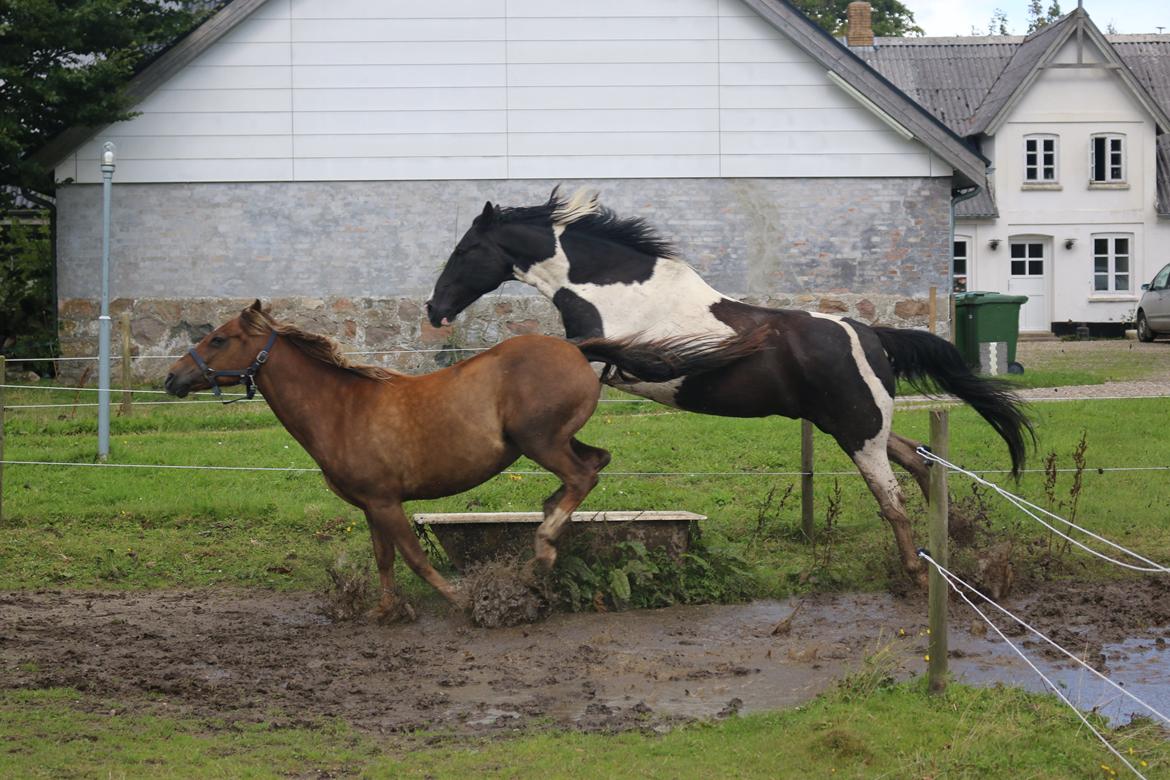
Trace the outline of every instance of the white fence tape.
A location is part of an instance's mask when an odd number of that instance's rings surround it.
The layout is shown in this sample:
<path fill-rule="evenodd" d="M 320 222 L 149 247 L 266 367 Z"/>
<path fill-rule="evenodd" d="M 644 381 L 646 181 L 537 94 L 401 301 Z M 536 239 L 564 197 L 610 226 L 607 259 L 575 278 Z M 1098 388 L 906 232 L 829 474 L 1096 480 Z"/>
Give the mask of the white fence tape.
<path fill-rule="evenodd" d="M 1060 688 L 1033 663 L 1022 650 L 1005 635 L 998 626 L 985 615 L 955 583 L 962 581 L 939 564 L 924 551 L 920 551 L 919 555 L 938 570 L 948 584 L 992 629 L 1044 682 L 1053 693 L 1072 710 L 1081 721 L 1114 756 L 1133 772 L 1136 777 L 1146 780 L 1144 775 L 1113 746 L 1092 724 L 1088 719 L 1067 697 Z M 964 582 L 963 584 L 986 601 L 1012 617 L 1015 621 L 1060 650 L 1066 655 L 1116 688 L 1169 724 L 1166 716 L 1154 708 L 1098 673 L 1078 658 L 1023 621 L 1017 618 Z"/>
<path fill-rule="evenodd" d="M 996 492 L 1033 519 L 1067 541 L 1090 554 L 1120 567 L 1135 571 L 1147 573 L 1170 573 L 1170 569 L 1122 546 L 1010 492 L 998 485 L 983 478 L 976 473 L 962 468 L 938 456 L 924 447 L 919 447 L 916 452 L 926 460 L 968 477 Z M 1089 536 L 1089 537 L 1147 565 L 1139 566 L 1124 562 L 1095 550 L 1044 520 L 1037 513 L 1043 514 Z"/>

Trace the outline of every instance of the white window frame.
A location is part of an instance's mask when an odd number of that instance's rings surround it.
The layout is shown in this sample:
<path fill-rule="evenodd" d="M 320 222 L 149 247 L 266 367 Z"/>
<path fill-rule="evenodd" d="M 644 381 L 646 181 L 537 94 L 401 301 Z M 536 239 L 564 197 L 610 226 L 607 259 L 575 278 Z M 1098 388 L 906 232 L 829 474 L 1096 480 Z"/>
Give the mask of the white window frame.
<path fill-rule="evenodd" d="M 1059 136 L 1055 134 L 1044 133 L 1024 135 L 1023 161 L 1024 165 L 1023 185 L 1028 186 L 1042 185 L 1047 186 L 1059 184 Z M 1044 149 L 1046 142 L 1051 142 L 1051 150 Z M 1029 164 L 1029 155 L 1035 155 L 1034 160 Z M 1048 154 L 1052 155 L 1050 163 L 1045 159 Z M 1034 144 L 1034 149 L 1029 149 L 1029 144 Z M 1050 172 L 1051 176 L 1045 176 Z"/>
<path fill-rule="evenodd" d="M 1136 297 L 1134 285 L 1134 233 L 1098 233 L 1091 235 L 1091 272 L 1090 287 L 1093 296 L 1106 296 L 1110 297 L 1121 296 Z M 1117 239 L 1124 239 L 1127 243 L 1125 253 L 1117 253 Z M 1117 282 L 1119 276 L 1126 277 L 1126 287 L 1119 290 Z M 1107 242 L 1106 251 L 1101 254 L 1098 250 L 1098 240 Z M 1098 278 L 1104 276 L 1108 288 L 1098 289 Z M 1116 264 L 1119 258 L 1125 258 L 1125 270 L 1119 271 Z M 1102 258 L 1107 263 L 1103 272 L 1098 270 L 1098 262 Z"/>
<path fill-rule="evenodd" d="M 972 262 L 971 255 L 971 250 L 974 245 L 972 237 L 963 235 L 956 235 L 953 239 L 952 248 L 953 246 L 951 270 L 952 291 L 956 293 L 965 292 L 970 289 L 970 282 Z M 963 266 L 963 272 L 958 271 L 957 266 L 961 259 Z M 958 252 L 960 243 L 962 247 L 962 255 Z"/>
<path fill-rule="evenodd" d="M 1046 277 L 1048 265 L 1052 259 L 1048 250 L 1050 244 L 1046 239 L 1038 237 L 1013 237 L 1008 242 L 1009 276 L 1017 278 L 1037 278 Z M 1024 246 L 1024 256 L 1017 258 L 1013 256 L 1014 246 Z M 1024 265 L 1024 273 L 1018 274 L 1014 272 L 1013 264 L 1021 261 Z M 1041 263 L 1041 273 L 1033 273 L 1032 264 L 1039 259 Z M 1031 246 L 1040 246 L 1040 253 L 1038 257 L 1029 253 Z"/>
<path fill-rule="evenodd" d="M 1126 136 L 1122 133 L 1098 133 L 1090 136 L 1089 153 L 1089 179 L 1090 185 L 1118 185 L 1127 183 L 1127 171 Z M 1104 143 L 1107 158 L 1103 167 L 1104 178 L 1096 178 L 1097 166 L 1097 153 L 1098 139 Z M 1113 148 L 1116 141 L 1117 149 Z M 1114 158 L 1117 154 L 1116 165 Z"/>

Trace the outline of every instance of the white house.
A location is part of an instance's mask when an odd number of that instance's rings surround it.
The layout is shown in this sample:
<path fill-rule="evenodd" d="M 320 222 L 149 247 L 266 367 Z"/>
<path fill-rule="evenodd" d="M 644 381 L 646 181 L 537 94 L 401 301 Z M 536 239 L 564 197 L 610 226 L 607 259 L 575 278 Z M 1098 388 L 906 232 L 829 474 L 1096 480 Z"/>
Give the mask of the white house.
<path fill-rule="evenodd" d="M 986 186 L 985 161 L 961 138 L 782 0 L 235 0 L 139 74 L 130 87 L 139 116 L 104 128 L 73 128 L 39 152 L 60 181 L 58 259 L 63 348 L 72 353 L 92 353 L 100 228 L 99 150 L 107 139 L 117 144 L 112 291 L 133 314 L 136 349 L 158 353 L 176 350 L 244 299 L 263 295 L 311 319 L 342 320 L 348 342 L 374 350 L 426 340 L 480 343 L 556 321 L 544 302 L 510 288 L 460 320 L 455 333 L 429 331 L 419 307 L 452 246 L 487 198 L 507 206 L 540 203 L 555 183 L 595 186 L 618 213 L 643 215 L 680 243 L 683 254 L 718 288 L 755 300 L 852 314 L 864 319 L 925 325 L 929 288 L 949 285 L 951 198 Z"/>
<path fill-rule="evenodd" d="M 1068 332 L 1083 323 L 1100 332 L 1116 332 L 1132 321 L 1141 286 L 1170 260 L 1170 138 L 1170 126 L 1170 35 L 1103 35 L 1080 7 L 1028 37 L 876 39 L 874 46 L 854 51 L 960 134 L 973 140 L 991 162 L 988 191 L 958 207 L 953 268 L 956 289 L 1003 291 L 1030 296 L 1021 313 L 1021 330 Z"/>

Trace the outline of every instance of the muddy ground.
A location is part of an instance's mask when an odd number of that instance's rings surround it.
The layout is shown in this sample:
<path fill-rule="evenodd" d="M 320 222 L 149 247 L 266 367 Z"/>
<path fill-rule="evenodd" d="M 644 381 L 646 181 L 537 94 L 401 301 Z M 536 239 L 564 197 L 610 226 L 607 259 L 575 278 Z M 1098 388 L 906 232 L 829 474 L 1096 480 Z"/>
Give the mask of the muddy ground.
<path fill-rule="evenodd" d="M 760 602 L 728 606 L 698 606 L 604 614 L 558 614 L 535 625 L 491 630 L 472 627 L 463 615 L 443 613 L 436 604 L 423 605 L 417 623 L 386 626 L 365 622 L 332 622 L 322 615 L 322 597 L 300 593 L 213 590 L 126 593 L 0 592 L 0 684 L 5 688 L 73 687 L 124 707 L 160 708 L 175 714 L 291 725 L 336 716 L 365 731 L 386 733 L 425 729 L 459 733 L 480 733 L 549 724 L 589 730 L 662 729 L 682 721 L 792 706 L 826 690 L 882 645 L 892 645 L 897 675 L 923 672 L 926 647 L 924 598 L 863 594 L 811 597 L 802 605 L 786 635 L 772 636 L 773 625 L 791 614 L 795 602 Z M 1010 604 L 1109 672 L 1125 659 L 1107 647 L 1124 640 L 1162 660 L 1141 673 L 1153 687 L 1170 691 L 1170 584 L 1151 579 L 1123 584 L 1046 587 Z M 999 641 L 977 628 L 968 607 L 952 604 L 952 672 L 981 681 L 1002 679 L 1010 661 Z"/>

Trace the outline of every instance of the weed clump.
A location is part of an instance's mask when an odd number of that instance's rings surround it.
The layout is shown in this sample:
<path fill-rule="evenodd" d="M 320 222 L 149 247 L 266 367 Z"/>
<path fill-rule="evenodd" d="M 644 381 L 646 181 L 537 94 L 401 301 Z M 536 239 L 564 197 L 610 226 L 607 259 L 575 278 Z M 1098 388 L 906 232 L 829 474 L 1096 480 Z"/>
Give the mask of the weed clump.
<path fill-rule="evenodd" d="M 551 611 L 551 600 L 549 596 L 549 584 L 547 576 L 535 572 L 532 566 L 522 565 L 517 557 L 509 556 L 490 561 L 477 567 L 468 573 L 464 581 L 463 587 L 469 598 L 469 607 L 472 621 L 479 626 L 489 628 L 504 627 L 532 623 L 542 619 Z"/>

